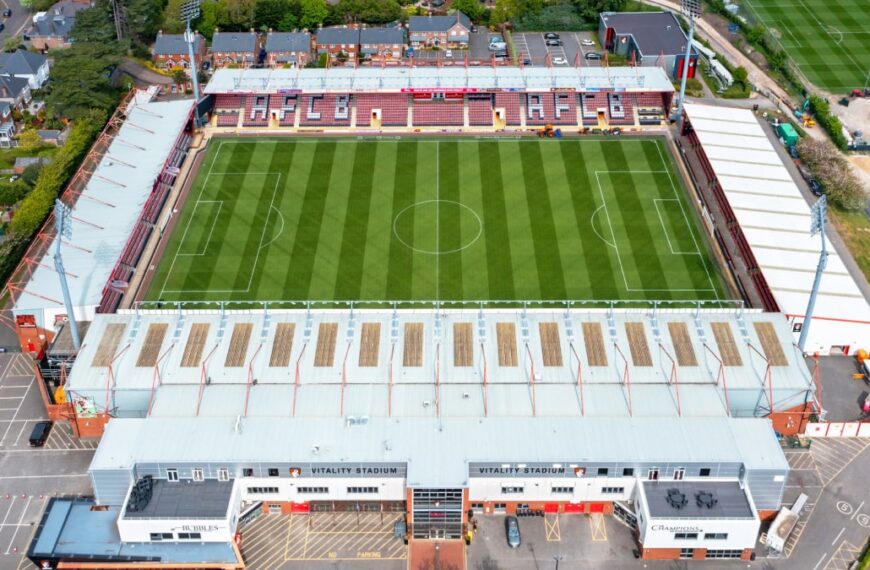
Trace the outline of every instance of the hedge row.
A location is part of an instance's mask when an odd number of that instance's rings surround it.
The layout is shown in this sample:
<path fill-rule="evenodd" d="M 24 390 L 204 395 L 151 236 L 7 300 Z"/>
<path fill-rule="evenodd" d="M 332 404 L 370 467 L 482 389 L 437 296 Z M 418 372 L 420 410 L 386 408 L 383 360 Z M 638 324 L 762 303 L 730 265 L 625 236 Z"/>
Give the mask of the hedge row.
<path fill-rule="evenodd" d="M 22 200 L 8 229 L 6 241 L 0 245 L 0 283 L 4 283 L 15 269 L 24 253 L 31 239 L 41 226 L 53 207 L 56 199 L 75 172 L 79 164 L 102 129 L 107 119 L 105 112 L 94 109 L 76 121 L 70 132 L 65 144 L 54 156 L 51 162 L 42 168 L 32 191 Z"/>
<path fill-rule="evenodd" d="M 843 126 L 839 118 L 831 113 L 829 105 L 827 101 L 817 96 L 809 96 L 810 109 L 814 116 L 816 121 L 829 135 L 832 141 L 837 148 L 844 152 L 848 150 L 848 142 L 843 133 Z"/>

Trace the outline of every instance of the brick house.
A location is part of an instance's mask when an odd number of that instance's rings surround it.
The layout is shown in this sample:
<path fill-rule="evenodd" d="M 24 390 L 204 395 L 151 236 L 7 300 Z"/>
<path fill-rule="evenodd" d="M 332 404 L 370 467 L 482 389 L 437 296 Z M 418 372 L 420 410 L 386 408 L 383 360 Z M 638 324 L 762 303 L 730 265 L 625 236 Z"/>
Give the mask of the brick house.
<path fill-rule="evenodd" d="M 28 79 L 17 77 L 4 75 L 0 75 L 0 103 L 8 103 L 11 107 L 24 108 L 29 104 L 32 98 L 31 89 Z"/>
<path fill-rule="evenodd" d="M 188 45 L 185 41 L 183 34 L 164 34 L 161 30 L 156 39 L 153 51 L 153 60 L 156 65 L 168 70 L 178 66 L 189 71 L 191 67 L 189 59 Z M 194 46 L 195 69 L 199 70 L 207 54 L 207 48 L 205 38 L 196 32 Z"/>
<path fill-rule="evenodd" d="M 69 34 L 75 22 L 77 12 L 91 7 L 90 0 L 63 0 L 50 7 L 47 11 L 35 13 L 32 20 L 32 26 L 24 35 L 24 39 L 30 41 L 31 47 L 37 50 L 44 50 L 69 47 L 71 43 Z"/>
<path fill-rule="evenodd" d="M 356 58 L 359 51 L 360 30 L 356 28 L 338 27 L 329 27 L 318 30 L 316 34 L 315 45 L 317 54 L 328 53 L 333 57 L 341 53 L 346 54 L 349 59 Z"/>
<path fill-rule="evenodd" d="M 402 57 L 405 40 L 404 37 L 404 30 L 400 28 L 392 28 L 377 27 L 373 28 L 365 28 L 360 31 L 360 53 L 364 56 L 369 56 L 373 59 L 398 59 Z"/>
<path fill-rule="evenodd" d="M 295 33 L 275 32 L 269 32 L 266 39 L 265 49 L 266 53 L 266 64 L 270 67 L 277 67 L 288 65 L 295 67 L 304 67 L 309 61 L 311 57 L 311 35 L 306 32 Z"/>
<path fill-rule="evenodd" d="M 258 35 L 253 32 L 215 32 L 212 39 L 211 52 L 213 64 L 216 68 L 234 64 L 244 68 L 253 66 L 257 60 L 259 41 Z"/>
<path fill-rule="evenodd" d="M 458 11 L 451 15 L 443 16 L 412 16 L 409 20 L 409 38 L 411 46 L 418 47 L 463 48 L 468 48 L 472 24 L 470 20 L 464 13 Z"/>

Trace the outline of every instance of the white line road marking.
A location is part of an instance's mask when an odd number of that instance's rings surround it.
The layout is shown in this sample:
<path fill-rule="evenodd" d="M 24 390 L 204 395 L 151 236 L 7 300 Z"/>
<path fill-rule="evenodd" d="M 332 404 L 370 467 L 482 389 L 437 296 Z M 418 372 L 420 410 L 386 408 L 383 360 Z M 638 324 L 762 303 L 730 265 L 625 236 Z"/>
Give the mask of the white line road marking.
<path fill-rule="evenodd" d="M 28 496 L 27 502 L 21 512 L 18 522 L 9 544 L 5 552 L 6 555 L 10 554 L 13 544 L 20 526 L 28 509 L 33 497 L 32 496 Z"/>
<path fill-rule="evenodd" d="M 846 528 L 847 527 L 843 527 L 832 542 L 831 544 L 832 546 L 837 542 L 844 532 Z"/>
<path fill-rule="evenodd" d="M 8 509 L 6 514 L 3 519 L 2 523 L 0 523 L 0 526 L 5 525 L 11 511 L 17 498 L 18 498 L 17 495 L 13 495 Z"/>
<path fill-rule="evenodd" d="M 850 518 L 850 520 L 854 520 L 855 518 L 859 513 L 861 509 L 865 503 L 865 501 L 862 501 L 856 509 Z"/>
<path fill-rule="evenodd" d="M 16 419 L 20 410 L 21 406 L 29 393 L 30 387 L 33 384 L 28 384 L 27 389 L 18 406 L 15 410 L 12 420 Z M 2 438 L 0 438 L 0 446 L 4 443 L 7 437 L 12 426 L 12 423 L 10 423 L 5 430 Z"/>
<path fill-rule="evenodd" d="M 0 476 L 0 480 L 8 480 L 31 479 L 41 479 L 64 478 L 68 478 L 89 477 L 88 473 L 83 473 L 79 474 L 68 474 L 46 475 L 31 475 L 9 476 Z"/>
<path fill-rule="evenodd" d="M 827 557 L 827 553 L 828 552 L 824 553 L 817 563 L 813 568 L 813 570 L 817 570 L 818 568 L 826 557 Z"/>

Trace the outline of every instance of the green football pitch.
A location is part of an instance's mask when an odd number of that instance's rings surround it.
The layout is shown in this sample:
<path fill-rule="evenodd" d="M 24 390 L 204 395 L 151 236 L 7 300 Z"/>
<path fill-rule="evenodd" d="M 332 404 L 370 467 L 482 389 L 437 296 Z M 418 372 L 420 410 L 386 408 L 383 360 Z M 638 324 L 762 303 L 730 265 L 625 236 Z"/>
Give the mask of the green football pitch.
<path fill-rule="evenodd" d="M 769 29 L 784 50 L 810 81 L 819 87 L 835 93 L 850 93 L 852 89 L 864 87 L 870 68 L 870 2 L 866 0 L 742 0 L 747 9 L 748 16 Z"/>
<path fill-rule="evenodd" d="M 321 138 L 269 140 L 213 139 L 153 278 L 145 299 L 169 301 L 285 301 L 294 300 L 419 301 L 526 300 L 719 300 L 727 296 L 663 141 L 655 139 L 438 139 L 399 138 L 382 140 Z"/>

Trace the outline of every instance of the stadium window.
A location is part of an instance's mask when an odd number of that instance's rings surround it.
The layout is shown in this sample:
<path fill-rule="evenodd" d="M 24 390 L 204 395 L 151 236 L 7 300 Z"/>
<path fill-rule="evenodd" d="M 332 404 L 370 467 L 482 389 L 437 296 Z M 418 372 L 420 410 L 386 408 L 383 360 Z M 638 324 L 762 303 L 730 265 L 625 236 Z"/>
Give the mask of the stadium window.
<path fill-rule="evenodd" d="M 708 549 L 706 552 L 706 559 L 739 559 L 742 554 L 742 550 L 718 550 Z"/>
<path fill-rule="evenodd" d="M 275 468 L 269 468 L 268 471 L 268 476 L 271 477 L 278 477 L 279 475 L 279 469 Z"/>
<path fill-rule="evenodd" d="M 556 486 L 551 488 L 551 493 L 556 494 L 572 494 L 574 489 L 573 487 L 567 486 Z"/>
<path fill-rule="evenodd" d="M 227 468 L 219 468 L 217 473 L 218 477 L 217 477 L 219 481 L 225 481 L 223 482 L 229 481 L 229 472 Z"/>
<path fill-rule="evenodd" d="M 694 540 L 698 538 L 698 533 L 694 532 L 695 533 L 679 532 L 674 534 L 674 540 Z"/>
<path fill-rule="evenodd" d="M 347 493 L 352 494 L 377 494 L 380 490 L 376 487 L 347 487 Z"/>
<path fill-rule="evenodd" d="M 167 469 L 167 480 L 173 482 L 177 482 L 179 479 L 178 473 L 177 469 Z"/>
<path fill-rule="evenodd" d="M 711 469 L 709 468 L 701 468 L 699 474 L 700 477 L 709 477 L 711 474 Z"/>
<path fill-rule="evenodd" d="M 243 468 L 243 469 L 242 473 L 244 477 L 252 477 L 254 476 L 254 472 L 253 468 Z"/>
<path fill-rule="evenodd" d="M 173 533 L 150 533 L 150 540 L 152 541 L 173 540 Z"/>
<path fill-rule="evenodd" d="M 192 532 L 190 533 L 178 533 L 178 540 L 201 540 L 201 533 L 197 532 Z"/>
<path fill-rule="evenodd" d="M 632 468 L 624 468 L 623 471 L 623 476 L 626 477 L 630 477 L 634 476 L 634 469 Z"/>
<path fill-rule="evenodd" d="M 728 540 L 728 533 L 705 533 L 704 538 L 706 540 Z"/>
<path fill-rule="evenodd" d="M 609 471 L 608 468 L 604 467 L 599 467 L 597 470 L 597 475 L 600 476 L 607 476 Z"/>
<path fill-rule="evenodd" d="M 524 486 L 501 486 L 501 494 L 522 494 L 524 491 Z"/>
<path fill-rule="evenodd" d="M 329 491 L 327 487 L 299 487 L 296 491 L 300 494 L 325 494 Z"/>
<path fill-rule="evenodd" d="M 603 487 L 601 492 L 604 494 L 620 494 L 624 493 L 625 488 L 623 487 Z"/>
<path fill-rule="evenodd" d="M 192 472 L 192 477 L 194 481 L 204 481 L 204 474 L 202 469 L 200 468 L 194 468 Z"/>
<path fill-rule="evenodd" d="M 248 487 L 246 491 L 250 494 L 277 494 L 279 491 L 278 487 Z"/>
<path fill-rule="evenodd" d="M 692 548 L 682 548 L 680 551 L 680 559 L 692 559 L 694 556 L 694 549 Z"/>

